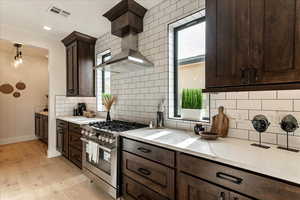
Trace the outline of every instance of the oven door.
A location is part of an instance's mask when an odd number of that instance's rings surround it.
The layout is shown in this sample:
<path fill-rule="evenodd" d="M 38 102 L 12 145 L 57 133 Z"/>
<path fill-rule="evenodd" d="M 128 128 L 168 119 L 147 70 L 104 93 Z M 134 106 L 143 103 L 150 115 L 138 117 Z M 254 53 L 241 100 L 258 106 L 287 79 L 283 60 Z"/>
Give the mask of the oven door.
<path fill-rule="evenodd" d="M 83 146 L 84 144 L 83 153 L 83 167 L 87 169 L 95 175 L 107 183 L 115 188 L 117 187 L 117 176 L 116 178 L 117 172 L 117 148 L 110 149 L 108 148 L 95 143 L 97 147 L 96 148 L 97 153 L 96 154 L 94 150 L 91 156 L 91 152 L 90 154 L 92 148 L 90 148 L 91 143 L 88 142 L 90 141 L 84 141 Z"/>

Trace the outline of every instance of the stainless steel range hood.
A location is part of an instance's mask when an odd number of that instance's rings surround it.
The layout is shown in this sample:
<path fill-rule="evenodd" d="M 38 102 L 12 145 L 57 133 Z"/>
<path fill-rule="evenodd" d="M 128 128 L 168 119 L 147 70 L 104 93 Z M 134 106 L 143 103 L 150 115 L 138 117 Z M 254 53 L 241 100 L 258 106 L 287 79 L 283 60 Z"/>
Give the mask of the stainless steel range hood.
<path fill-rule="evenodd" d="M 128 35 L 122 38 L 121 47 L 121 52 L 114 56 L 109 60 L 105 63 L 96 66 L 97 69 L 101 69 L 105 71 L 109 71 L 115 73 L 123 73 L 141 70 L 152 67 L 155 65 L 150 61 L 138 51 L 138 36 L 135 32 L 130 32 Z"/>
<path fill-rule="evenodd" d="M 117 73 L 130 72 L 144 69 L 149 68 L 155 65 L 150 61 L 138 51 L 138 33 L 143 32 L 143 19 L 147 9 L 142 6 L 133 0 L 121 0 L 120 2 L 107 12 L 103 16 L 111 21 L 111 33 L 116 36 L 122 38 L 121 47 L 121 51 L 119 54 L 115 55 L 107 62 L 97 66 L 95 68 Z"/>

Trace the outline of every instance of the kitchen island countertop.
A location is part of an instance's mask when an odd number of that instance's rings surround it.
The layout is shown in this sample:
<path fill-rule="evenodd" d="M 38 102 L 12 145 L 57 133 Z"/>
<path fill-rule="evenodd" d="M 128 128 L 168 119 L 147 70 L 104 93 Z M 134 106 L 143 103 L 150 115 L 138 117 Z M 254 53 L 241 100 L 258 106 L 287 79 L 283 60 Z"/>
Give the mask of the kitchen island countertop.
<path fill-rule="evenodd" d="M 300 184 L 300 153 L 295 153 L 277 149 L 277 146 L 268 144 L 266 144 L 272 148 L 268 149 L 263 149 L 252 146 L 253 141 L 242 140 L 231 138 L 220 138 L 214 141 L 209 141 L 201 139 L 200 136 L 196 135 L 192 132 L 173 129 L 154 129 L 147 128 L 143 129 L 135 130 L 121 133 L 121 136 L 159 146 L 188 154 L 237 167 L 243 169 L 262 174 L 283 180 L 298 184 Z"/>

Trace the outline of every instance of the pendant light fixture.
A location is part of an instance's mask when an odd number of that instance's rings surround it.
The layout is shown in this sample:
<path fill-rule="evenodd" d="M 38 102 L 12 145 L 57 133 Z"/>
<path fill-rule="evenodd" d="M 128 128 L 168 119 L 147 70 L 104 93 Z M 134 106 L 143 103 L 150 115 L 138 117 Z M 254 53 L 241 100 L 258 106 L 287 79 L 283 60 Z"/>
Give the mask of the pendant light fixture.
<path fill-rule="evenodd" d="M 14 65 L 17 69 L 18 65 L 19 65 L 23 63 L 22 52 L 20 49 L 22 46 L 22 44 L 16 43 L 15 42 L 14 47 L 16 47 L 16 56 L 14 58 Z"/>

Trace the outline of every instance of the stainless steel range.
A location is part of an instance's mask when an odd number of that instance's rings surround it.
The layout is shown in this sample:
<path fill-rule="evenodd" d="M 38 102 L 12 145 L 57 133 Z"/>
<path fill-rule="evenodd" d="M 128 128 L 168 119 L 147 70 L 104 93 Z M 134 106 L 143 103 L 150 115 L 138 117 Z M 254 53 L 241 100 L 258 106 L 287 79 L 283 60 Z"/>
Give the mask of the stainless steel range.
<path fill-rule="evenodd" d="M 87 176 L 111 195 L 115 199 L 119 197 L 119 189 L 118 170 L 120 154 L 119 151 L 119 133 L 127 131 L 147 127 L 147 125 L 136 123 L 121 121 L 113 120 L 115 121 L 92 123 L 88 125 L 82 127 L 82 131 L 83 151 L 82 159 L 83 165 L 83 171 Z"/>

